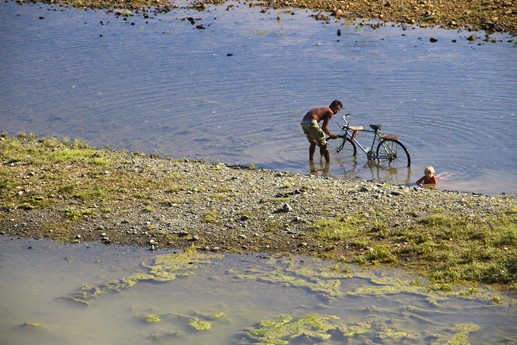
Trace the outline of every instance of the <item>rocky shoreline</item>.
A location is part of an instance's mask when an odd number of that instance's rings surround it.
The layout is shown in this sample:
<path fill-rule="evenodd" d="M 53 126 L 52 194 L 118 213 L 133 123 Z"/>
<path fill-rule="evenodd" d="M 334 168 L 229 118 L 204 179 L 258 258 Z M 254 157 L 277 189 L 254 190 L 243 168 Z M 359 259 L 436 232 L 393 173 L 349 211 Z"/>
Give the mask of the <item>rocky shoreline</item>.
<path fill-rule="evenodd" d="M 135 153 L 93 149 L 83 145 L 65 143 L 55 140 L 12 139 L 4 136 L 0 142 L 0 190 L 1 194 L 0 227 L 2 235 L 26 238 L 49 238 L 64 242 L 98 242 L 113 244 L 146 246 L 150 249 L 184 249 L 193 247 L 198 250 L 234 253 L 264 253 L 284 255 L 296 254 L 363 264 L 382 264 L 399 266 L 429 275 L 441 259 L 433 254 L 432 250 L 445 249 L 453 255 L 469 255 L 469 246 L 477 242 L 502 256 L 504 278 L 494 280 L 473 276 L 471 280 L 499 284 L 515 285 L 517 278 L 517 202 L 514 197 L 501 197 L 373 183 L 364 181 L 347 181 L 316 176 L 232 166 L 226 164 L 162 158 Z M 501 238 L 488 243 L 487 227 L 496 231 Z M 458 257 L 459 264 L 465 259 Z"/>
<path fill-rule="evenodd" d="M 229 10 L 237 4 L 266 9 L 280 9 L 288 11 L 296 9 L 306 9 L 317 12 L 315 19 L 326 21 L 334 20 L 353 21 L 360 19 L 362 24 L 374 27 L 388 23 L 396 23 L 405 27 L 417 26 L 422 27 L 428 27 L 437 26 L 448 29 L 460 29 L 472 31 L 485 31 L 486 35 L 485 40 L 489 40 L 488 36 L 494 33 L 508 33 L 515 37 L 517 33 L 517 5 L 514 1 L 502 0 L 473 1 L 469 0 L 446 1 L 434 0 L 399 0 L 369 1 L 351 0 L 347 1 L 333 0 L 295 0 L 283 1 L 243 0 L 239 1 L 213 0 L 194 0 L 187 2 L 152 0 L 121 0 L 117 1 L 95 0 L 41 0 L 33 0 L 32 2 L 41 2 L 53 5 L 70 6 L 88 9 L 106 9 L 122 16 L 142 15 L 146 17 L 172 11 L 176 8 L 183 7 L 189 7 L 201 11 L 206 10 L 208 4 L 222 5 L 227 6 Z M 17 0 L 22 5 L 25 0 Z"/>

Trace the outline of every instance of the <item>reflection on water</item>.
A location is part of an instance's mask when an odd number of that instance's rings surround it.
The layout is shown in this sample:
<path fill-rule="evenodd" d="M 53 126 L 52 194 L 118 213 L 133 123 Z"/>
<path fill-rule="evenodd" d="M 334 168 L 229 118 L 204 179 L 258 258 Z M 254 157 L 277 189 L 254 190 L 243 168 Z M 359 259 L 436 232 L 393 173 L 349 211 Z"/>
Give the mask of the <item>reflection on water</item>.
<path fill-rule="evenodd" d="M 451 341 L 474 344 L 515 342 L 517 333 L 515 300 L 479 288 L 474 297 L 466 286 L 455 296 L 428 291 L 422 278 L 408 277 L 396 272 L 362 271 L 355 267 L 317 261 L 301 257 L 287 259 L 249 256 L 201 254 L 185 259 L 185 253 L 161 252 L 152 253 L 144 249 L 90 244 L 59 245 L 51 241 L 17 240 L 1 237 L 0 242 L 0 308 L 0 343 L 5 344 L 137 344 L 148 343 L 187 344 L 260 344 L 267 336 L 272 344 L 275 339 L 289 340 L 289 344 L 362 344 L 366 343 L 389 344 L 445 344 Z M 70 297 L 87 303 L 74 302 Z"/>
<path fill-rule="evenodd" d="M 516 194 L 517 162 L 515 156 L 517 121 L 517 50 L 504 36 L 498 37 L 502 42 L 495 44 L 466 41 L 471 33 L 433 29 L 405 30 L 390 26 L 376 30 L 337 23 L 324 24 L 311 19 L 306 11 L 266 11 L 238 4 L 232 8 L 212 7 L 204 12 L 179 9 L 156 17 L 145 18 L 137 16 L 124 20 L 99 11 L 63 10 L 42 5 L 22 5 L 9 1 L 0 3 L 0 129 L 13 134 L 25 130 L 43 136 L 79 137 L 96 145 L 162 154 L 174 157 L 189 157 L 243 164 L 254 164 L 258 167 L 309 173 L 307 158 L 308 145 L 299 127 L 300 118 L 309 108 L 328 105 L 335 98 L 345 101 L 345 111 L 352 113 L 351 124 L 367 126 L 371 123 L 382 123 L 386 132 L 400 135 L 412 158 L 412 171 L 379 171 L 367 165 L 362 155 L 355 162 L 333 152 L 329 176 L 340 178 L 374 179 L 382 182 L 416 180 L 427 165 L 432 164 L 437 172 L 448 171 L 456 174 L 437 188 Z M 185 17 L 193 17 L 205 30 L 196 29 Z M 429 43 L 429 37 L 436 37 L 439 42 Z"/>

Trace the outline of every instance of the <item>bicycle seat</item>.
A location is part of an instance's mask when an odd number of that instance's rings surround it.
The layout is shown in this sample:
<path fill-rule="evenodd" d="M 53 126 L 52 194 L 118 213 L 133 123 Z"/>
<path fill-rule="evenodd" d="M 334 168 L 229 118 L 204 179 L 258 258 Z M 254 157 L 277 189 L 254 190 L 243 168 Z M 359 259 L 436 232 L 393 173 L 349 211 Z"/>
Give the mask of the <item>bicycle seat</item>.
<path fill-rule="evenodd" d="M 378 131 L 382 128 L 382 125 L 380 124 L 370 124 L 370 128 L 371 128 L 375 131 L 377 132 Z"/>

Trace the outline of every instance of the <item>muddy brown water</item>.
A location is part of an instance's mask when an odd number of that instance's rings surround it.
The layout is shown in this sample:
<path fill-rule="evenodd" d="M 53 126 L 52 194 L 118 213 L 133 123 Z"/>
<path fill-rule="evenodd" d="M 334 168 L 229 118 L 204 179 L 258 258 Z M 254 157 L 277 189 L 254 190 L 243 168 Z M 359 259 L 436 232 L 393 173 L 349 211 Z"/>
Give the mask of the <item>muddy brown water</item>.
<path fill-rule="evenodd" d="M 496 34 L 497 44 L 465 39 L 474 33 L 483 39 L 483 33 L 434 29 L 403 30 L 399 27 L 361 28 L 351 23 L 324 23 L 313 20 L 306 11 L 261 11 L 242 5 L 231 7 L 211 7 L 206 11 L 179 10 L 158 16 L 119 18 L 101 11 L 66 9 L 41 5 L 20 5 L 11 1 L 0 4 L 0 129 L 14 135 L 21 131 L 34 132 L 39 136 L 57 136 L 83 139 L 96 146 L 155 153 L 176 158 L 184 157 L 305 173 L 309 174 L 308 145 L 299 125 L 302 115 L 313 106 L 326 106 L 335 98 L 342 100 L 353 124 L 366 126 L 372 123 L 383 123 L 385 132 L 400 135 L 411 154 L 413 164 L 410 169 L 388 169 L 368 164 L 363 154 L 353 161 L 333 152 L 329 171 L 316 164 L 316 171 L 336 178 L 363 179 L 400 184 L 413 182 L 423 175 L 423 168 L 431 163 L 438 173 L 446 171 L 454 175 L 439 182 L 438 188 L 496 194 L 515 194 L 517 183 L 517 160 L 515 156 L 517 121 L 517 51 L 511 37 Z M 330 128 L 336 131 L 339 125 L 334 121 Z M 332 141 L 331 150 L 338 146 Z"/>
<path fill-rule="evenodd" d="M 317 334 L 331 336 L 323 341 L 315 335 L 280 339 L 295 345 L 320 343 L 329 344 L 444 344 L 456 341 L 465 344 L 493 344 L 515 341 L 517 312 L 515 300 L 506 295 L 478 288 L 473 296 L 468 287 L 460 287 L 463 292 L 457 297 L 427 290 L 425 279 L 392 271 L 363 271 L 353 266 L 345 266 L 299 257 L 280 259 L 257 255 L 251 256 L 230 255 L 222 256 L 206 255 L 206 261 L 194 259 L 183 269 L 175 271 L 176 279 L 164 282 L 138 281 L 133 286 L 111 291 L 105 289 L 105 283 L 149 271 L 142 263 L 149 264 L 154 257 L 179 255 L 173 252 L 151 252 L 143 248 L 111 246 L 99 244 L 75 244 L 61 245 L 48 240 L 18 240 L 2 236 L 0 242 L 0 343 L 5 344 L 136 344 L 247 344 L 262 343 L 250 336 L 263 320 L 279 321 L 284 314 L 295 320 L 313 314 L 332 317 L 332 321 L 342 331 L 324 331 L 312 329 Z M 99 288 L 102 293 L 89 300 L 89 306 L 66 298 L 77 295 L 83 286 Z M 210 329 L 196 330 L 192 323 L 195 319 Z M 327 282 L 338 287 L 328 294 L 323 288 Z M 338 272 L 345 272 L 343 276 L 333 276 Z"/>

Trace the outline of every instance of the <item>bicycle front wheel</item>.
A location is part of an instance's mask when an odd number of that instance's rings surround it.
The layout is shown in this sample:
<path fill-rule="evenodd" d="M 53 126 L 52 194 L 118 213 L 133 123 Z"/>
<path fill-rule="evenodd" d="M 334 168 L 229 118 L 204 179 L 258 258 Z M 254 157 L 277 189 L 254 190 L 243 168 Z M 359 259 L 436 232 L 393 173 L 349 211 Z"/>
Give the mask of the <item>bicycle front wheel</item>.
<path fill-rule="evenodd" d="M 377 147 L 377 158 L 381 164 L 387 164 L 392 167 L 410 167 L 411 161 L 410 156 L 407 150 L 404 145 L 397 140 L 391 139 L 383 139 Z"/>
<path fill-rule="evenodd" d="M 342 151 L 342 155 L 346 157 L 355 157 L 357 153 L 357 149 L 355 143 L 346 137 L 343 137 L 342 143 L 339 145 L 336 151 L 338 153 Z"/>

